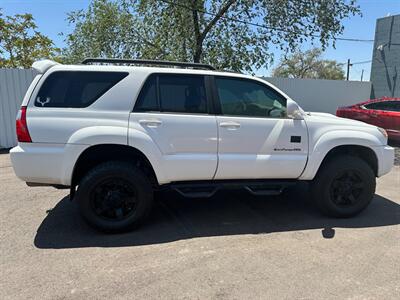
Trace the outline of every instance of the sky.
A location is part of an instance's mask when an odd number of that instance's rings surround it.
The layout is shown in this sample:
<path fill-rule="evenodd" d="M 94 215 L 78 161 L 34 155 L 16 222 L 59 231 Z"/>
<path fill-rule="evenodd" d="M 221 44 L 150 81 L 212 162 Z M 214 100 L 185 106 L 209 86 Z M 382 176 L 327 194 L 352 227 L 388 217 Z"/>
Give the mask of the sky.
<path fill-rule="evenodd" d="M 38 26 L 38 30 L 52 39 L 57 47 L 61 47 L 65 46 L 64 39 L 59 33 L 70 33 L 72 29 L 66 20 L 66 14 L 72 11 L 87 8 L 91 0 L 0 0 L 0 7 L 5 15 L 10 15 L 26 13 L 31 13 L 35 19 Z M 345 28 L 343 34 L 339 37 L 348 38 L 374 40 L 375 27 L 376 19 L 391 15 L 400 14 L 400 0 L 358 0 L 357 2 L 361 9 L 363 16 L 355 16 L 344 20 L 343 24 Z M 324 58 L 335 60 L 342 63 L 346 63 L 348 58 L 353 62 L 359 62 L 370 61 L 372 57 L 373 43 L 362 42 L 336 41 L 336 48 L 330 47 L 324 53 Z M 357 64 L 350 68 L 350 80 L 360 80 L 362 71 L 364 70 L 363 80 L 369 80 L 370 74 L 371 63 Z M 275 64 L 278 63 L 282 54 L 280 50 L 276 49 L 271 49 L 275 57 Z M 270 66 L 272 68 L 259 70 L 258 75 L 268 76 L 274 66 Z M 305 43 L 301 46 L 302 50 L 307 50 L 311 47 L 310 43 Z"/>

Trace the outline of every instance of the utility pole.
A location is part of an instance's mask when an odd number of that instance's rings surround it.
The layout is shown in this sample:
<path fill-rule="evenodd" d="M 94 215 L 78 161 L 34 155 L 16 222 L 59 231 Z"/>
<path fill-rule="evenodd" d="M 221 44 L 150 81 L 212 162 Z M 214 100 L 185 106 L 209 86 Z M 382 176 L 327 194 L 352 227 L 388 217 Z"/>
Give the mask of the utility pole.
<path fill-rule="evenodd" d="M 362 68 L 361 79 L 361 83 L 363 80 L 364 68 L 363 70 Z"/>
<path fill-rule="evenodd" d="M 349 78 L 350 67 L 353 65 L 350 63 L 350 59 L 348 59 L 347 64 L 347 74 L 346 79 L 348 82 Z"/>

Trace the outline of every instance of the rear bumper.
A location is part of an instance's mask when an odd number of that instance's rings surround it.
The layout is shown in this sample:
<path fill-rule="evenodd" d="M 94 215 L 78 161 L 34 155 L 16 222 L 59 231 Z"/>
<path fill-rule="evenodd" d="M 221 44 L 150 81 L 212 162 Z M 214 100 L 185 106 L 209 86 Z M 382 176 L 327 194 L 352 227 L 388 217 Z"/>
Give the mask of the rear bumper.
<path fill-rule="evenodd" d="M 59 144 L 33 143 L 18 143 L 20 144 L 10 150 L 10 157 L 15 174 L 22 180 L 31 183 L 36 183 L 52 185 L 63 185 L 68 186 L 70 183 L 74 164 L 79 155 L 87 146 L 85 145 Z"/>
<path fill-rule="evenodd" d="M 378 168 L 377 177 L 380 177 L 390 172 L 394 164 L 394 148 L 391 147 L 386 145 L 387 146 L 383 146 L 375 147 L 373 149 L 378 159 Z"/>

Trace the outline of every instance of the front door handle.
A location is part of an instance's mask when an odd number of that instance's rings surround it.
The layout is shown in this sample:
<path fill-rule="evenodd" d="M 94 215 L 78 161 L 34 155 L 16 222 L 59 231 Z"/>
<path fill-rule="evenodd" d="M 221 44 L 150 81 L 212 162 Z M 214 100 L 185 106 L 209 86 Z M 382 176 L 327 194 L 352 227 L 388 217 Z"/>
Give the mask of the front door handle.
<path fill-rule="evenodd" d="M 155 119 L 146 120 L 147 119 L 143 120 L 139 120 L 139 123 L 144 126 L 151 127 L 149 128 L 154 128 L 159 126 L 163 123 L 159 120 Z"/>
<path fill-rule="evenodd" d="M 229 130 L 236 130 L 236 129 L 240 128 L 240 123 L 236 122 L 221 122 L 220 125 L 220 127 L 227 128 Z"/>

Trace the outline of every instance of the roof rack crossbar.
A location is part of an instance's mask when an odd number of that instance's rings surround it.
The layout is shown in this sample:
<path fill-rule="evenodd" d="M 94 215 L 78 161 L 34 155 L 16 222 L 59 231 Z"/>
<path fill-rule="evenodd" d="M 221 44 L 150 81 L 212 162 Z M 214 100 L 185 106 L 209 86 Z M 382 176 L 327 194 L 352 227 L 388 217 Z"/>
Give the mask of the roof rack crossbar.
<path fill-rule="evenodd" d="M 82 64 L 104 63 L 115 64 L 128 64 L 147 65 L 170 66 L 174 66 L 188 68 L 195 68 L 199 69 L 216 70 L 213 66 L 207 64 L 199 63 L 180 62 L 170 61 L 156 60 L 134 59 L 119 59 L 97 58 L 87 58 L 82 61 Z"/>

